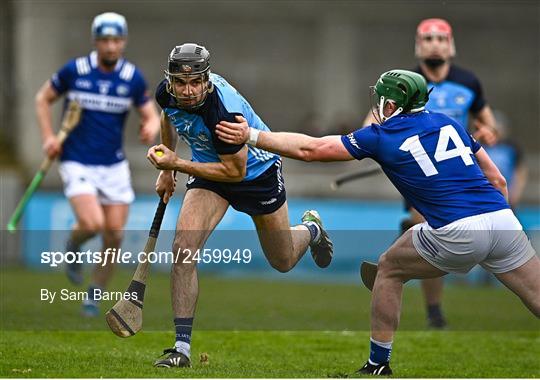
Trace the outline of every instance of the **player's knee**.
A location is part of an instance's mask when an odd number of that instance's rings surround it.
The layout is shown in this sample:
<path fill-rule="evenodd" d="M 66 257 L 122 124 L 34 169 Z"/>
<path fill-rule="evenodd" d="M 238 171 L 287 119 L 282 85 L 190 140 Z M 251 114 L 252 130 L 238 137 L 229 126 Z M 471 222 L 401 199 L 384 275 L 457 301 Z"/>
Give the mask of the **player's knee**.
<path fill-rule="evenodd" d="M 537 302 L 536 305 L 533 306 L 533 313 L 539 320 L 540 318 L 540 302 Z"/>
<path fill-rule="evenodd" d="M 387 252 L 383 254 L 379 257 L 378 265 L 377 276 L 380 276 L 388 278 L 397 278 L 403 280 L 401 277 L 401 271 L 399 266 L 397 262 L 392 257 L 392 255 Z"/>
<path fill-rule="evenodd" d="M 289 271 L 293 268 L 293 261 L 288 258 L 284 257 L 281 257 L 277 258 L 269 258 L 269 262 L 272 267 L 273 268 L 282 273 L 285 273 Z"/>
<path fill-rule="evenodd" d="M 530 306 L 529 308 L 534 315 L 538 318 L 540 319 L 540 297 L 539 297 L 536 295 L 535 295 L 532 301 L 531 303 L 530 301 Z"/>
<path fill-rule="evenodd" d="M 102 232 L 104 228 L 104 224 L 103 220 L 97 219 L 86 218 L 82 218 L 77 221 L 79 229 L 88 233 L 94 233 L 94 234 Z"/>
<path fill-rule="evenodd" d="M 172 249 L 174 259 L 174 263 L 176 266 L 180 265 L 188 265 L 196 262 L 196 258 L 197 248 L 187 242 L 181 238 L 175 238 Z"/>
<path fill-rule="evenodd" d="M 123 230 L 119 229 L 111 229 L 107 228 L 103 231 L 104 240 L 105 240 L 107 245 L 113 246 L 115 247 L 119 246 L 123 238 L 124 234 Z"/>

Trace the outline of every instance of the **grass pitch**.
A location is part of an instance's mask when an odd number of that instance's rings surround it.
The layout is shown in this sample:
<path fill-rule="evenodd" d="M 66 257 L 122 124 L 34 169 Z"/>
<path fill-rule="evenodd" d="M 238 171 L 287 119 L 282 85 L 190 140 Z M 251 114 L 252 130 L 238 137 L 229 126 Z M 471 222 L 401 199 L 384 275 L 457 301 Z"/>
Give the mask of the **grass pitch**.
<path fill-rule="evenodd" d="M 294 273 L 277 277 L 272 280 L 250 279 L 226 279 L 204 275 L 200 277 L 200 295 L 193 336 L 192 369 L 155 369 L 151 365 L 163 349 L 172 345 L 174 338 L 170 305 L 168 274 L 151 273 L 145 301 L 143 332 L 123 340 L 109 332 L 103 317 L 83 320 L 79 315 L 80 302 L 59 301 L 49 304 L 40 300 L 40 288 L 58 290 L 70 287 L 62 273 L 37 273 L 16 268 L 0 272 L 0 323 L 0 377 L 319 377 L 336 377 L 351 376 L 364 363 L 368 354 L 370 293 L 360 285 L 294 282 Z M 392 367 L 398 377 L 540 377 L 540 324 L 508 290 L 501 288 L 472 288 L 450 285 L 445 292 L 445 308 L 451 327 L 446 331 L 426 331 L 424 309 L 419 287 L 407 286 L 404 294 L 402 320 L 394 345 Z M 117 273 L 111 288 L 122 291 L 129 281 L 131 274 L 130 270 Z M 104 302 L 103 309 L 110 307 L 114 302 Z M 200 362 L 201 354 L 205 354 L 209 360 Z"/>

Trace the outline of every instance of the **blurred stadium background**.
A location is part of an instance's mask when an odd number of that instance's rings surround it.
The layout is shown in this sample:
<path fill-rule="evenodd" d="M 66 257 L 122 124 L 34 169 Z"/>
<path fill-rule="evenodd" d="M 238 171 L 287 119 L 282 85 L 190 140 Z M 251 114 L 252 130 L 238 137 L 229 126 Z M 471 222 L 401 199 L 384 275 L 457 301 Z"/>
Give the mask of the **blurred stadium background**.
<path fill-rule="evenodd" d="M 128 341 L 115 338 L 107 329 L 102 319 L 80 320 L 80 302 L 40 302 L 40 288 L 59 289 L 70 285 L 60 270 L 44 273 L 38 257 L 42 250 L 62 250 L 73 216 L 62 192 L 56 163 L 29 205 L 17 235 L 5 233 L 8 218 L 43 157 L 34 108 L 34 94 L 46 79 L 70 58 L 87 54 L 91 49 L 90 22 L 96 14 L 111 10 L 125 15 L 130 28 L 126 57 L 141 68 L 152 90 L 160 82 L 170 48 L 185 41 L 204 44 L 212 54 L 212 70 L 228 79 L 249 101 L 273 130 L 301 131 L 314 135 L 346 133 L 360 127 L 369 107 L 369 87 L 385 69 L 415 67 L 414 38 L 417 22 L 428 17 L 445 17 L 453 26 L 457 49 L 456 63 L 474 71 L 482 82 L 488 103 L 508 116 L 511 137 L 524 148 L 530 176 L 517 214 L 538 249 L 540 225 L 540 54 L 539 1 L 290 1 L 132 1 L 4 0 L 0 2 L 0 221 L 3 227 L 0 236 L 0 375 L 11 377 L 162 377 L 150 363 L 172 339 L 167 266 L 162 264 L 163 273 L 152 273 L 145 303 L 145 331 Z M 271 270 L 259 249 L 250 218 L 230 210 L 221 224 L 218 231 L 208 245 L 252 247 L 254 260 L 248 265 L 204 265 L 194 338 L 194 359 L 202 352 L 209 352 L 212 365 L 197 364 L 183 375 L 191 377 L 343 377 L 343 372 L 357 368 L 367 350 L 370 293 L 359 284 L 358 265 L 365 259 L 374 260 L 397 237 L 400 219 L 405 216 L 399 194 L 383 175 L 366 178 L 331 191 L 329 184 L 337 175 L 367 167 L 371 163 L 306 164 L 285 159 L 284 168 L 292 223 L 297 222 L 305 208 L 319 208 L 336 242 L 336 258 L 329 270 L 321 271 L 307 257 L 288 275 Z M 394 362 L 403 377 L 538 377 L 538 322 L 509 291 L 500 287 L 471 287 L 461 282 L 479 284 L 483 277 L 476 271 L 445 289 L 444 304 L 452 332 L 425 332 L 424 303 L 418 287 L 408 286 Z M 157 173 L 145 158 L 147 148 L 137 141 L 138 120 L 132 111 L 124 136 L 137 198 L 130 211 L 124 250 L 141 250 L 158 199 L 153 189 Z M 185 176 L 181 176 L 175 197 L 166 214 L 158 249 L 169 251 L 175 222 L 184 190 Z M 131 277 L 131 267 L 115 276 L 110 289 L 122 290 Z M 182 143 L 178 154 L 189 158 L 189 151 Z M 54 116 L 58 127 L 61 107 L 57 102 Z M 101 249 L 96 238 L 86 248 Z M 104 301 L 103 310 L 113 304 Z M 261 272 L 272 277 L 260 279 Z"/>
<path fill-rule="evenodd" d="M 34 112 L 34 95 L 43 82 L 69 58 L 86 54 L 91 49 L 90 22 L 97 13 L 113 11 L 126 15 L 129 25 L 129 38 L 126 56 L 142 69 L 152 90 L 162 78 L 168 52 L 174 45 L 184 42 L 197 42 L 206 46 L 212 54 L 212 70 L 224 76 L 244 95 L 273 130 L 301 131 L 314 135 L 346 133 L 359 127 L 369 107 L 368 88 L 384 70 L 397 67 L 409 68 L 417 65 L 413 53 L 415 29 L 421 18 L 444 17 L 453 25 L 457 49 L 456 63 L 474 71 L 482 81 L 488 104 L 509 116 L 511 137 L 524 147 L 530 175 L 518 214 L 529 231 L 540 229 L 539 207 L 540 202 L 539 169 L 540 150 L 539 89 L 539 6 L 537 1 L 258 1 L 36 1 L 1 1 L 1 27 L 2 57 L 0 70 L 1 92 L 0 106 L 1 220 L 4 226 L 20 195 L 42 159 L 41 143 Z M 381 245 L 370 252 L 353 253 L 355 265 L 365 258 L 375 258 L 397 232 L 400 218 L 404 215 L 398 193 L 383 175 L 350 183 L 334 193 L 329 185 L 336 175 L 365 167 L 369 163 L 307 164 L 286 160 L 284 167 L 286 184 L 292 208 L 291 220 L 299 219 L 304 206 L 323 208 L 329 229 L 392 230 Z M 128 229 L 146 229 L 154 206 L 153 190 L 156 174 L 145 158 L 147 148 L 137 142 L 137 119 L 132 112 L 125 134 L 126 147 L 138 200 L 132 208 Z M 22 229 L 68 229 L 73 219 L 61 191 L 61 182 L 55 166 L 49 173 L 21 223 Z M 3 260 L 21 261 L 21 252 L 32 250 L 23 244 L 31 239 L 23 232 L 16 238 L 4 236 L 2 243 Z M 231 229 L 250 229 L 250 221 L 232 212 L 221 227 Z M 176 212 L 169 209 L 165 229 L 173 229 Z M 181 184 L 177 191 L 175 211 L 184 189 Z M 55 108 L 55 120 L 60 121 L 60 103 Z M 179 152 L 183 157 L 190 155 L 183 144 Z"/>

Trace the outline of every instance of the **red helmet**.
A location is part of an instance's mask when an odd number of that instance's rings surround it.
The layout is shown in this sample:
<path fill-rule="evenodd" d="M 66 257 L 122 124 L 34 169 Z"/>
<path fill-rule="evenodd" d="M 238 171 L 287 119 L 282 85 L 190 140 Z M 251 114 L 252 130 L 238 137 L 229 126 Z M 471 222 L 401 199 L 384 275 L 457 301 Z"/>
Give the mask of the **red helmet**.
<path fill-rule="evenodd" d="M 417 28 L 416 35 L 416 45 L 415 47 L 416 55 L 418 55 L 418 43 L 420 38 L 429 35 L 442 35 L 447 37 L 450 44 L 451 57 L 455 56 L 455 47 L 451 25 L 444 19 L 436 18 L 424 19 L 426 20 L 421 21 Z"/>

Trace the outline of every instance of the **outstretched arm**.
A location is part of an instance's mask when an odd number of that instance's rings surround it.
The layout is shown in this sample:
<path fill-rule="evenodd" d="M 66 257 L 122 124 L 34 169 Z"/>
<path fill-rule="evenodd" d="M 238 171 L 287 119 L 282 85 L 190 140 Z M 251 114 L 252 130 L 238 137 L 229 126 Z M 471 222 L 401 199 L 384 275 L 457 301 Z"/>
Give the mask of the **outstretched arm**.
<path fill-rule="evenodd" d="M 354 159 L 347 150 L 341 141 L 341 136 L 326 136 L 321 138 L 317 138 L 298 133 L 261 131 L 249 127 L 245 118 L 236 116 L 237 123 L 222 121 L 216 126 L 216 133 L 222 141 L 232 144 L 238 144 L 247 143 L 261 149 L 279 154 L 288 157 L 304 161 L 345 161 Z"/>

